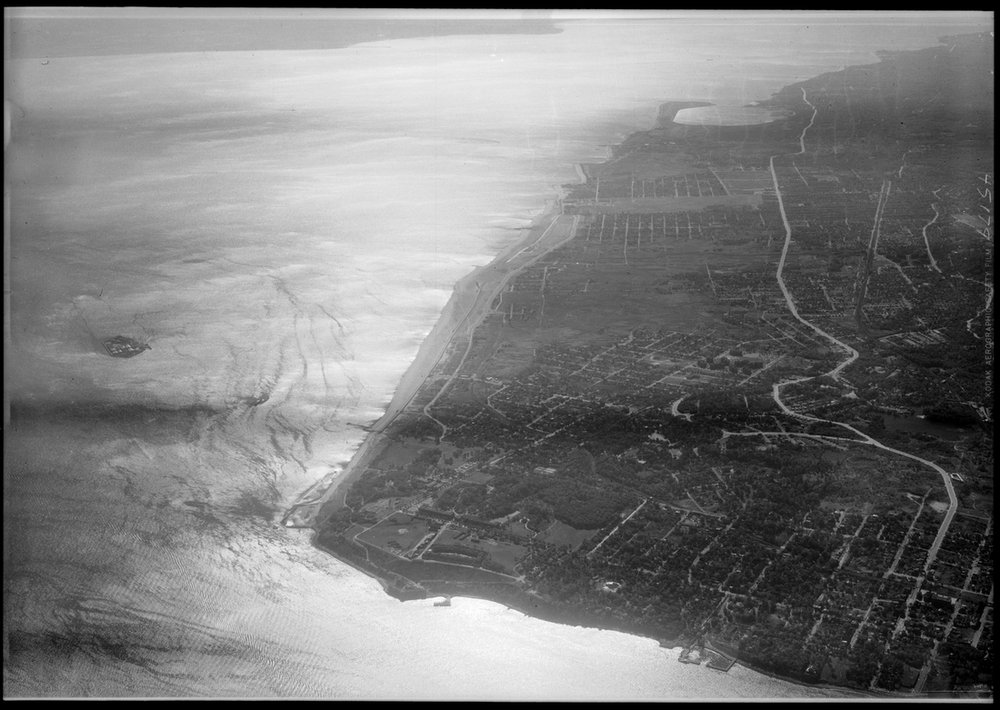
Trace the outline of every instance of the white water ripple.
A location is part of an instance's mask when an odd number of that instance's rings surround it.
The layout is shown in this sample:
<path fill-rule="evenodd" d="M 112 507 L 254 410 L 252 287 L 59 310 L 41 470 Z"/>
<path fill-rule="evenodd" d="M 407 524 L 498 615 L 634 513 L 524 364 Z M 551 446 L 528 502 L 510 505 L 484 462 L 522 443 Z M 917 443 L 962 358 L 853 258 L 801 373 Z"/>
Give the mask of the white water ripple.
<path fill-rule="evenodd" d="M 821 22 L 804 27 L 776 24 L 762 37 L 736 24 L 572 23 L 560 35 L 466 36 L 397 40 L 332 50 L 81 57 L 11 62 L 14 129 L 9 154 L 11 197 L 11 343 L 6 392 L 35 413 L 17 409 L 5 443 L 5 693 L 18 696 L 267 696 L 358 698 L 548 698 L 815 697 L 828 693 L 782 683 L 738 667 L 726 674 L 676 662 L 678 652 L 626 634 L 549 624 L 486 601 L 459 599 L 449 608 L 434 608 L 431 600 L 400 604 L 364 575 L 309 546 L 308 534 L 279 526 L 284 508 L 323 476 L 338 472 L 383 410 L 458 279 L 515 239 L 563 183 L 576 181 L 575 163 L 600 160 L 628 131 L 649 127 L 664 100 L 703 100 L 734 105 L 764 98 L 782 85 L 848 64 L 873 61 L 872 49 L 925 46 L 962 27 L 892 26 L 873 31 Z M 117 333 L 149 341 L 152 349 L 129 361 L 106 357 L 99 342 Z"/>

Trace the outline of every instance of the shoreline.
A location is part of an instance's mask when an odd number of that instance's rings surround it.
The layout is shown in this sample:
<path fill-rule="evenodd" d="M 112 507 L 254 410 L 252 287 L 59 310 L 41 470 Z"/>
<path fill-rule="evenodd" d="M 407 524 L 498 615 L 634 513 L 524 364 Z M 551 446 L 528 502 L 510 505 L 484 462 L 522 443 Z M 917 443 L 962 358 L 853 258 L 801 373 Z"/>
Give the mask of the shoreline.
<path fill-rule="evenodd" d="M 711 639 L 706 637 L 703 642 L 704 647 L 733 661 L 734 664 L 758 674 L 783 682 L 789 683 L 799 687 L 810 688 L 841 692 L 847 697 L 871 699 L 886 698 L 909 698 L 914 699 L 927 696 L 913 696 L 905 693 L 895 694 L 887 692 L 879 692 L 841 686 L 819 681 L 814 683 L 783 675 L 746 661 L 737 654 L 717 647 Z"/>
<path fill-rule="evenodd" d="M 286 527 L 315 528 L 323 522 L 318 516 L 321 509 L 343 490 L 363 472 L 367 463 L 378 450 L 384 432 L 409 405 L 433 371 L 444 359 L 457 336 L 472 333 L 496 295 L 510 279 L 526 266 L 574 236 L 577 219 L 563 215 L 561 206 L 566 190 L 548 199 L 523 238 L 511 243 L 486 264 L 477 267 L 457 281 L 435 324 L 421 342 L 415 357 L 403 374 L 390 402 L 382 416 L 366 429 L 367 434 L 342 471 L 334 476 L 328 475 L 308 488 L 287 511 L 280 523 Z M 557 238 L 563 231 L 555 229 L 563 218 L 574 223 L 566 240 Z M 553 232 L 557 240 L 549 246 L 542 242 Z M 580 164 L 575 164 L 578 176 L 584 177 Z M 316 489 L 323 486 L 329 480 L 322 492 L 317 493 Z"/>
<path fill-rule="evenodd" d="M 394 571 L 382 568 L 374 562 L 350 559 L 350 555 L 334 551 L 319 542 L 320 528 L 328 516 L 345 505 L 343 497 L 332 507 L 327 505 L 367 470 L 367 464 L 381 450 L 387 429 L 409 406 L 437 366 L 472 334 L 503 286 L 526 266 L 574 236 L 578 218 L 562 214 L 562 203 L 570 191 L 563 187 L 561 196 L 547 200 L 545 209 L 534 220 L 525 237 L 507 246 L 487 264 L 476 268 L 457 282 L 435 325 L 421 343 L 416 357 L 404 373 L 385 413 L 368 430 L 368 434 L 347 465 L 319 498 L 296 506 L 285 517 L 286 522 L 300 505 L 314 506 L 308 523 L 300 526 L 314 528 L 311 545 L 377 580 L 387 594 L 401 600 L 440 596 L 482 599 L 531 617 L 554 623 L 615 631 L 656 641 L 662 648 L 683 650 L 693 644 L 682 636 L 661 638 L 638 629 L 628 629 L 566 610 L 540 597 L 535 604 L 529 591 L 513 587 L 505 591 L 478 588 L 474 582 L 464 582 L 409 579 L 402 575 L 412 586 L 399 587 L 390 581 Z M 760 675 L 801 688 L 825 691 L 847 698 L 928 698 L 934 695 L 874 691 L 786 676 L 756 665 L 731 652 L 716 650 L 707 640 L 705 646 L 731 659 L 735 664 Z M 666 102 L 661 105 L 655 129 L 674 122 L 678 110 L 713 106 L 702 102 Z M 570 218 L 574 223 L 566 239 L 545 240 L 563 220 L 563 228 Z M 574 168 L 581 184 L 587 181 L 589 163 L 575 163 Z M 449 386 L 454 372 L 439 373 L 439 393 Z M 636 128 L 629 137 L 649 132 Z M 770 122 L 789 118 L 781 115 Z M 396 590 L 415 594 L 395 594 Z"/>
<path fill-rule="evenodd" d="M 401 602 L 438 597 L 480 599 L 536 619 L 564 625 L 617 632 L 655 641 L 662 649 L 678 651 L 677 662 L 683 662 L 682 653 L 695 644 L 681 636 L 666 638 L 644 633 L 639 629 L 626 629 L 594 619 L 575 618 L 571 609 L 567 614 L 543 599 L 532 605 L 529 592 L 511 586 L 514 598 L 504 599 L 495 594 L 480 593 L 463 586 L 471 583 L 407 581 L 403 588 L 389 576 L 393 573 L 345 554 L 339 554 L 319 541 L 319 528 L 327 517 L 344 505 L 348 487 L 367 469 L 367 463 L 381 450 L 386 430 L 405 411 L 435 368 L 445 359 L 458 335 L 470 337 L 486 312 L 474 317 L 484 301 L 481 282 L 492 276 L 496 279 L 485 303 L 490 304 L 509 279 L 538 258 L 575 236 L 577 218 L 567 239 L 560 240 L 519 263 L 512 263 L 513 259 L 539 245 L 563 215 L 562 204 L 570 189 L 561 187 L 534 219 L 523 238 L 508 245 L 487 264 L 477 267 L 457 281 L 435 324 L 421 343 L 414 359 L 404 373 L 383 415 L 366 429 L 366 436 L 347 465 L 339 474 L 321 479 L 303 494 L 302 499 L 331 479 L 318 497 L 299 501 L 290 508 L 282 520 L 283 526 L 312 528 L 310 544 L 316 549 L 335 558 L 376 581 L 385 593 Z M 743 668 L 775 680 L 804 688 L 826 689 L 852 697 L 880 697 L 861 690 L 805 682 L 754 667 L 735 655 L 717 651 Z M 672 121 L 680 109 L 714 105 L 706 102 L 663 102 L 653 129 Z M 573 163 L 580 184 L 587 183 L 589 163 Z M 342 496 L 332 509 L 327 505 L 342 491 Z M 613 147 L 609 146 L 606 162 L 613 157 Z M 637 128 L 629 136 L 643 132 Z"/>
<path fill-rule="evenodd" d="M 572 612 L 564 616 L 557 607 L 539 598 L 538 601 L 547 605 L 544 609 L 530 608 L 530 593 L 515 588 L 515 599 L 499 599 L 486 593 L 478 594 L 469 589 L 453 589 L 448 587 L 456 583 L 447 581 L 411 583 L 423 591 L 422 595 L 404 594 L 382 570 L 376 571 L 367 568 L 364 562 L 336 552 L 314 540 L 313 546 L 376 581 L 387 595 L 401 602 L 442 598 L 453 600 L 462 598 L 489 602 L 533 619 L 579 628 L 611 631 L 654 641 L 661 649 L 678 652 L 675 661 L 710 668 L 706 663 L 685 660 L 684 651 L 701 645 L 744 669 L 777 681 L 798 687 L 830 692 L 843 699 L 932 699 L 934 695 L 915 696 L 905 692 L 873 691 L 836 685 L 820 681 L 809 682 L 780 674 L 749 662 L 733 652 L 719 648 L 708 638 L 697 641 L 688 641 L 680 637 L 670 639 L 659 637 L 601 622 L 595 619 L 573 618 Z M 730 669 L 710 669 L 722 673 L 729 673 Z"/>
<path fill-rule="evenodd" d="M 474 269 L 456 282 L 448 299 L 431 329 L 421 342 L 415 357 L 403 374 L 383 415 L 364 429 L 366 434 L 346 466 L 338 473 L 329 473 L 309 487 L 288 507 L 280 522 L 283 527 L 316 529 L 323 521 L 317 519 L 320 510 L 342 489 L 355 480 L 375 453 L 385 430 L 404 411 L 434 368 L 443 360 L 459 326 L 472 316 L 477 302 L 472 302 L 459 323 L 455 323 L 462 300 L 468 297 L 477 284 L 477 276 L 489 274 L 490 270 L 499 268 L 540 241 L 562 214 L 562 204 L 570 192 L 567 186 L 575 184 L 552 185 L 552 193 L 532 220 L 531 226 L 524 228 L 526 236 L 506 246 L 487 263 Z M 669 101 L 660 103 L 651 130 L 661 125 L 667 112 L 673 117 L 680 108 L 713 105 L 705 102 Z M 588 176 L 587 167 L 595 163 L 574 162 L 573 167 L 579 185 L 587 184 Z M 560 241 L 506 273 L 505 281 L 536 259 L 560 245 Z M 613 159 L 615 144 L 602 144 L 607 152 L 601 164 Z M 622 139 L 643 130 L 636 127 Z M 452 329 L 446 338 L 444 332 L 450 324 Z"/>
<path fill-rule="evenodd" d="M 375 563 L 368 560 L 353 557 L 347 552 L 339 552 L 315 538 L 311 544 L 321 551 L 334 557 L 376 581 L 386 594 L 402 602 L 441 597 L 450 599 L 463 598 L 484 601 L 501 606 L 530 618 L 568 626 L 621 633 L 653 641 L 665 650 L 676 650 L 679 654 L 690 645 L 683 637 L 670 638 L 644 633 L 639 629 L 613 624 L 595 616 L 581 615 L 577 609 L 563 607 L 523 589 L 510 582 L 493 582 L 462 580 L 426 579 L 416 582 L 403 575 L 380 567 Z M 507 589 L 508 595 L 489 594 L 489 590 L 495 591 L 499 588 Z M 394 575 L 407 583 L 402 586 L 397 585 Z"/>
<path fill-rule="evenodd" d="M 568 187 L 561 187 L 548 199 L 523 238 L 508 245 L 487 264 L 477 267 L 457 281 L 435 324 L 421 343 L 414 359 L 403 374 L 390 402 L 382 416 L 366 429 L 366 436 L 344 469 L 335 476 L 326 475 L 330 482 L 317 497 L 296 502 L 282 518 L 282 526 L 312 528 L 310 544 L 316 549 L 335 558 L 376 581 L 387 595 L 402 602 L 438 597 L 481 599 L 530 617 L 558 624 L 618 632 L 655 641 L 661 648 L 681 652 L 694 644 L 682 637 L 666 638 L 601 623 L 597 620 L 585 620 L 542 611 L 537 604 L 517 604 L 513 599 L 502 599 L 495 595 L 470 593 L 469 589 L 449 589 L 454 582 L 425 583 L 406 580 L 422 593 L 412 595 L 403 593 L 406 588 L 397 587 L 384 569 L 336 552 L 319 542 L 320 526 L 334 512 L 344 506 L 348 487 L 367 469 L 367 463 L 381 450 L 386 430 L 405 411 L 436 366 L 445 359 L 461 328 L 467 326 L 469 338 L 483 316 L 473 319 L 483 293 L 479 278 L 490 276 L 493 269 L 504 273 L 492 290 L 497 292 L 523 268 L 561 244 L 562 240 L 520 264 L 511 266 L 511 260 L 540 243 L 562 215 L 562 203 L 569 193 Z M 850 697 L 875 698 L 879 695 L 855 689 L 809 683 L 757 668 L 735 655 L 722 653 L 737 665 L 771 679 L 805 688 L 822 688 L 850 693 Z M 681 109 L 714 106 L 708 102 L 668 101 L 660 104 L 652 131 L 673 122 L 674 118 Z M 589 163 L 573 163 L 580 184 L 587 183 Z M 303 494 L 303 499 L 325 482 L 321 479 Z M 527 601 L 528 592 L 516 588 L 515 595 Z M 613 158 L 614 146 L 609 146 L 604 163 Z M 332 509 L 327 506 L 339 493 L 343 495 Z M 637 127 L 629 136 L 644 132 Z M 576 234 L 575 220 L 569 239 Z"/>

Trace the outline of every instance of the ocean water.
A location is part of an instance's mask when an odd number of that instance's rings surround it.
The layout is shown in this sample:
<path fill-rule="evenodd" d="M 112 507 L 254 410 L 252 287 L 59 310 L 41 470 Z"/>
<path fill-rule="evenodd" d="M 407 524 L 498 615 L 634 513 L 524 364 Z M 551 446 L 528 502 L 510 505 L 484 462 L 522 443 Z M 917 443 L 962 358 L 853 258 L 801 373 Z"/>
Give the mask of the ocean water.
<path fill-rule="evenodd" d="M 5 389 L 9 400 L 33 413 L 16 417 L 5 442 L 4 684 L 7 695 L 529 698 L 814 697 L 839 692 L 805 689 L 736 667 L 726 675 L 675 661 L 679 652 L 625 634 L 549 624 L 485 601 L 458 599 L 450 609 L 391 599 L 374 581 L 310 547 L 307 533 L 280 527 L 283 511 L 316 480 L 343 467 L 385 405 L 459 278 L 517 238 L 576 174 L 575 163 L 601 160 L 629 131 L 650 127 L 662 100 L 708 100 L 731 106 L 765 98 L 785 84 L 849 64 L 875 61 L 872 50 L 928 47 L 940 35 L 985 29 L 985 16 L 881 24 L 767 20 L 754 32 L 720 15 L 696 21 L 567 22 L 559 35 L 471 35 L 372 42 L 334 50 L 152 54 L 14 60 L 8 89 L 11 301 Z M 117 333 L 149 341 L 152 349 L 129 361 L 102 355 L 100 340 Z"/>
<path fill-rule="evenodd" d="M 737 126 L 769 123 L 783 118 L 784 112 L 766 109 L 753 106 L 714 106 L 684 109 L 680 110 L 674 118 L 674 122 L 687 125 Z"/>

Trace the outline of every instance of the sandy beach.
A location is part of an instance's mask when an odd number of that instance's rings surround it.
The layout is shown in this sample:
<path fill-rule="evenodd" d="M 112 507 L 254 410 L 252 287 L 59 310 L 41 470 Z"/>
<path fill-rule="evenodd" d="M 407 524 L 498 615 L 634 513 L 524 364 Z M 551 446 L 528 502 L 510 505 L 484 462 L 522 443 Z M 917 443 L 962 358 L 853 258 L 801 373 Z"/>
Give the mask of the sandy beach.
<path fill-rule="evenodd" d="M 414 360 L 404 374 L 384 415 L 372 425 L 367 436 L 343 471 L 329 480 L 329 485 L 320 493 L 314 486 L 286 514 L 283 524 L 289 527 L 313 527 L 322 522 L 316 518 L 321 508 L 330 501 L 337 501 L 333 507 L 327 507 L 326 515 L 343 505 L 348 485 L 363 472 L 382 441 L 382 435 L 399 414 L 407 408 L 420 388 L 454 343 L 471 337 L 473 332 L 489 311 L 492 303 L 513 276 L 550 251 L 573 238 L 579 221 L 579 217 L 562 215 L 559 201 L 554 201 L 535 221 L 524 238 L 508 246 L 489 263 L 476 269 L 458 281 L 433 328 L 422 342 Z"/>

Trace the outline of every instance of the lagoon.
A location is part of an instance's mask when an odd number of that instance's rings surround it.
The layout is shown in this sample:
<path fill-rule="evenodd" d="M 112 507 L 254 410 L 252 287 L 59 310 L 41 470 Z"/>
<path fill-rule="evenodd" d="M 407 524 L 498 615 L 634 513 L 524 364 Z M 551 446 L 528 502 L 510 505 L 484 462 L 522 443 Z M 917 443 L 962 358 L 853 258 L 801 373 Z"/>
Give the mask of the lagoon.
<path fill-rule="evenodd" d="M 785 113 L 781 111 L 751 106 L 716 106 L 711 106 L 683 109 L 679 111 L 673 119 L 675 123 L 687 125 L 720 126 L 733 126 L 766 124 L 787 117 Z"/>

